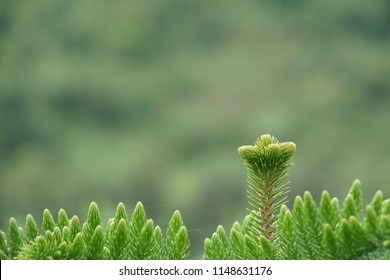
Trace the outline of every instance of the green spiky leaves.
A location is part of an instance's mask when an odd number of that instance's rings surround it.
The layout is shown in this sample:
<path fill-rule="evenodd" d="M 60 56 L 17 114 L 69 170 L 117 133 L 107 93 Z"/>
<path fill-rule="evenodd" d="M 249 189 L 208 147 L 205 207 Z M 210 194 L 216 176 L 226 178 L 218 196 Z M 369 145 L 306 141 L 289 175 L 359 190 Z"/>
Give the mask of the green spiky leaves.
<path fill-rule="evenodd" d="M 323 193 L 318 207 L 309 192 L 305 192 L 303 196 L 295 199 L 294 206 L 291 211 L 284 205 L 288 188 L 285 182 L 287 175 L 287 170 L 292 164 L 291 160 L 296 148 L 295 144 L 290 142 L 281 143 L 275 138 L 269 135 L 263 135 L 256 142 L 254 146 L 241 146 L 238 151 L 247 167 L 249 188 L 248 193 L 249 202 L 252 207 L 249 215 L 245 218 L 242 226 L 236 221 L 228 236 L 220 225 L 210 239 L 206 239 L 205 244 L 204 259 L 345 259 L 390 259 L 390 199 L 384 200 L 381 192 L 377 192 L 372 201 L 365 209 L 363 214 L 363 198 L 360 181 L 356 180 L 353 184 L 340 209 L 338 199 L 330 197 L 328 191 Z"/>
<path fill-rule="evenodd" d="M 331 198 L 328 192 L 324 191 L 317 205 L 309 192 L 297 197 L 291 210 L 284 204 L 289 190 L 286 180 L 296 146 L 291 142 L 281 142 L 269 135 L 263 135 L 256 141 L 254 146 L 242 146 L 238 150 L 247 168 L 249 188 L 247 193 L 250 206 L 249 213 L 241 224 L 235 221 L 229 233 L 220 225 L 210 239 L 205 239 L 203 259 L 232 260 L 276 259 L 289 260 L 312 259 L 390 259 L 390 199 L 384 199 L 382 192 L 378 191 L 370 203 L 364 209 L 361 185 L 358 180 L 354 181 L 348 194 L 340 205 L 338 198 Z M 92 202 L 89 208 L 86 221 L 82 224 L 76 215 L 69 219 L 63 208 L 58 213 L 56 221 L 48 209 L 43 212 L 42 223 L 39 228 L 31 214 L 26 216 L 25 228 L 20 227 L 14 218 L 10 218 L 7 233 L 0 231 L 0 260 L 13 259 L 63 259 L 74 260 L 78 259 L 147 260 L 183 260 L 188 258 L 190 244 L 187 230 L 179 212 L 175 211 L 169 223 L 164 237 L 160 227 L 154 225 L 153 220 L 147 218 L 143 205 L 139 202 L 129 218 L 124 205 L 120 203 L 113 218 L 109 219 L 106 227 L 104 227 L 97 204 Z"/>
<path fill-rule="evenodd" d="M 147 218 L 142 203 L 137 204 L 129 220 L 123 203 L 119 204 L 114 218 L 109 219 L 107 227 L 103 227 L 101 216 L 97 204 L 93 202 L 89 208 L 85 223 L 81 226 L 79 219 L 76 215 L 69 219 L 66 213 L 62 208 L 59 212 L 56 222 L 48 209 L 44 210 L 40 231 L 32 215 L 27 215 L 24 229 L 19 227 L 15 219 L 10 219 L 7 235 L 0 230 L 0 259 L 38 259 L 42 260 L 63 259 L 73 260 L 80 259 L 96 260 L 103 259 L 137 259 L 141 260 L 154 259 L 186 259 L 189 254 L 189 243 L 188 234 L 178 211 L 175 212 L 168 226 L 166 239 L 163 237 L 160 227 L 154 227 L 153 221 Z"/>
<path fill-rule="evenodd" d="M 381 192 L 377 192 L 370 203 L 365 207 L 365 211 L 361 211 L 362 207 L 362 193 L 360 181 L 356 180 L 353 184 L 340 209 L 338 199 L 330 197 L 329 192 L 323 191 L 318 207 L 309 192 L 305 192 L 303 198 L 298 196 L 291 211 L 283 204 L 278 217 L 278 225 L 275 231 L 276 239 L 272 243 L 266 238 L 261 236 L 259 241 L 250 234 L 253 225 L 250 221 L 253 217 L 249 214 L 245 219 L 242 227 L 236 222 L 231 229 L 230 237 L 226 237 L 224 229 L 220 226 L 210 239 L 206 239 L 204 259 L 275 259 L 290 260 L 313 259 L 390 259 L 390 199 L 384 200 Z"/>
<path fill-rule="evenodd" d="M 176 260 L 183 260 L 188 258 L 189 254 L 189 250 L 190 244 L 186 228 L 183 224 L 183 220 L 182 219 L 179 211 L 175 211 L 170 221 L 166 234 L 166 241 L 164 249 L 164 255 L 165 259 Z"/>
<path fill-rule="evenodd" d="M 285 181 L 288 175 L 287 170 L 292 164 L 291 160 L 296 148 L 295 144 L 291 142 L 285 142 L 281 143 L 273 136 L 266 134 L 257 139 L 254 146 L 243 146 L 238 149 L 239 153 L 244 160 L 244 162 L 247 167 L 249 189 L 248 192 L 248 198 L 249 202 L 252 207 L 251 211 L 254 234 L 259 237 L 263 236 L 272 242 L 275 238 L 275 230 L 277 218 L 276 213 L 280 208 L 282 204 L 286 201 L 286 195 L 289 190 Z"/>

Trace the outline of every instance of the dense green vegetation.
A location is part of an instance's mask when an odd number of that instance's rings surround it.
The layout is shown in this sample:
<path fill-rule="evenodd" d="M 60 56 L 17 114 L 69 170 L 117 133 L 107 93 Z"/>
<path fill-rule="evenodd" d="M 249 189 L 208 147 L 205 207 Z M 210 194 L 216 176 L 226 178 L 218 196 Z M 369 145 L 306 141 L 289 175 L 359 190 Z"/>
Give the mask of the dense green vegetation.
<path fill-rule="evenodd" d="M 205 241 L 204 259 L 264 259 L 299 260 L 330 259 L 334 260 L 347 259 L 390 259 L 390 199 L 384 199 L 381 191 L 377 192 L 369 205 L 363 208 L 363 196 L 360 181 L 356 179 L 341 206 L 337 198 L 332 199 L 327 191 L 323 191 L 318 207 L 310 192 L 306 191 L 303 197 L 297 196 L 291 210 L 283 204 L 289 191 L 289 184 L 286 180 L 288 175 L 288 169 L 292 164 L 291 159 L 296 150 L 295 144 L 291 142 L 280 142 L 274 137 L 270 135 L 262 135 L 253 145 L 240 147 L 238 151 L 247 167 L 249 208 L 250 212 L 245 218 L 242 225 L 238 222 L 234 223 L 229 233 L 220 225 L 212 236 Z"/>
<path fill-rule="evenodd" d="M 43 212 L 41 229 L 39 228 L 32 215 L 27 215 L 24 229 L 20 227 L 14 218 L 10 218 L 7 234 L 0 230 L 0 259 L 25 260 L 80 260 L 84 259 L 91 260 L 121 260 L 125 259 L 140 260 L 183 260 L 188 258 L 190 245 L 188 235 L 179 212 L 175 211 L 168 225 L 166 233 L 164 236 L 159 226 L 154 227 L 153 220 L 147 218 L 142 203 L 137 204 L 129 219 L 123 203 L 119 203 L 114 217 L 104 226 L 97 204 L 93 202 L 90 205 L 86 221 L 82 225 L 77 215 L 69 219 L 64 209 L 59 209 L 57 221 L 47 208 Z"/>
<path fill-rule="evenodd" d="M 297 195 L 291 212 L 284 203 L 289 191 L 287 179 L 292 157 L 296 150 L 296 145 L 292 142 L 280 142 L 274 137 L 267 134 L 258 138 L 253 146 L 241 146 L 238 151 L 247 167 L 249 212 L 242 225 L 235 221 L 228 237 L 223 227 L 219 225 L 212 237 L 205 240 L 203 259 L 229 260 L 234 259 L 247 260 L 266 259 L 275 260 L 332 259 L 366 259 L 377 260 L 390 259 L 390 199 L 384 200 L 382 192 L 378 191 L 362 215 L 363 197 L 360 183 L 357 179 L 353 184 L 340 209 L 338 198 L 331 199 L 329 193 L 324 191 L 318 208 L 310 193 L 305 191 L 303 199 Z M 43 212 L 42 224 L 40 230 L 31 214 L 27 215 L 24 229 L 18 226 L 17 222 L 13 217 L 9 221 L 7 234 L 0 230 L 0 259 L 34 260 L 38 259 L 49 260 L 59 259 L 116 260 L 128 259 L 137 260 L 185 260 L 189 257 L 190 243 L 187 229 L 184 225 L 179 211 L 175 211 L 169 223 L 164 237 L 159 226 L 155 227 L 152 219 L 147 219 L 143 206 L 139 201 L 129 220 L 124 203 L 119 203 L 115 216 L 109 220 L 105 228 L 97 204 L 93 202 L 89 208 L 87 218 L 81 227 L 80 219 L 76 215 L 69 219 L 65 211 L 61 208 L 56 222 L 48 209 Z"/>
<path fill-rule="evenodd" d="M 24 2 L 1 0 L 0 8 L 0 228 L 5 228 L 11 215 L 22 220 L 29 212 L 37 218 L 46 207 L 52 211 L 63 208 L 71 215 L 85 212 L 85 206 L 95 200 L 101 208 L 103 220 L 113 215 L 109 211 L 122 201 L 134 206 L 137 201 L 143 202 L 149 215 L 159 224 L 165 224 L 175 209 L 180 209 L 189 231 L 195 248 L 201 248 L 204 238 L 211 235 L 218 223 L 229 225 L 240 219 L 246 203 L 241 162 L 234 152 L 237 146 L 252 141 L 253 136 L 267 131 L 282 138 L 293 139 L 300 147 L 295 156 L 295 163 L 301 167 L 291 171 L 291 198 L 309 189 L 317 202 L 324 188 L 338 198 L 346 195 L 345 187 L 355 178 L 360 178 L 364 187 L 367 201 L 380 189 L 387 198 L 390 194 L 390 159 L 388 122 L 390 118 L 390 57 L 388 53 L 390 36 L 390 2 L 386 0 L 306 1 L 255 0 L 241 1 L 218 0 L 182 1 L 178 0 L 156 1 L 53 1 L 41 0 Z"/>

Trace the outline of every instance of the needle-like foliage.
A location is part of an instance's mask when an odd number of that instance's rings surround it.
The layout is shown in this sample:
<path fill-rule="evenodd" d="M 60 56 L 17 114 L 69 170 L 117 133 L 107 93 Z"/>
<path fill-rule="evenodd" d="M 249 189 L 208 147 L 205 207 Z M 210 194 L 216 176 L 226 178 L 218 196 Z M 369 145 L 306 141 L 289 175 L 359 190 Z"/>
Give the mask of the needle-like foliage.
<path fill-rule="evenodd" d="M 189 254 L 189 238 L 179 212 L 175 212 L 168 226 L 166 239 L 162 235 L 160 227 L 154 227 L 153 221 L 147 218 L 142 203 L 137 204 L 130 219 L 128 218 L 124 203 L 119 203 L 115 216 L 109 220 L 104 228 L 97 204 L 93 202 L 89 208 L 86 221 L 81 225 L 78 216 L 73 216 L 70 220 L 63 209 L 59 210 L 57 222 L 48 209 L 44 210 L 43 215 L 41 229 L 39 229 L 32 215 L 27 215 L 24 229 L 19 226 L 14 218 L 10 218 L 7 235 L 0 230 L 0 259 L 24 259 L 43 260 L 66 259 L 70 260 L 85 259 L 89 260 L 110 259 L 118 260 L 123 259 L 186 259 Z"/>
<path fill-rule="evenodd" d="M 363 213 L 363 197 L 360 181 L 355 180 L 340 209 L 338 198 L 331 198 L 328 192 L 324 191 L 318 207 L 309 192 L 305 192 L 303 197 L 296 197 L 292 211 L 284 205 L 288 188 L 284 182 L 287 176 L 287 169 L 292 165 L 291 159 L 295 151 L 295 145 L 291 142 L 279 143 L 276 138 L 269 135 L 263 135 L 256 141 L 255 146 L 244 146 L 239 148 L 239 153 L 243 159 L 248 171 L 248 180 L 249 184 L 248 195 L 249 202 L 252 207 L 249 214 L 245 218 L 242 227 L 237 221 L 233 225 L 228 238 L 225 231 L 221 225 L 210 239 L 205 239 L 204 259 L 286 259 L 390 259 L 390 199 L 384 200 L 381 192 L 377 192 Z"/>
<path fill-rule="evenodd" d="M 247 168 L 249 211 L 242 223 L 235 222 L 229 232 L 220 225 L 212 237 L 205 240 L 203 259 L 233 260 L 264 259 L 296 260 L 307 259 L 390 259 L 390 199 L 384 199 L 382 192 L 378 191 L 368 205 L 364 208 L 361 182 L 356 179 L 342 203 L 336 198 L 332 198 L 325 190 L 318 205 L 309 192 L 295 198 L 293 208 L 289 209 L 285 204 L 289 189 L 286 180 L 296 146 L 291 142 L 280 142 L 272 135 L 263 135 L 256 141 L 254 146 L 243 146 L 238 150 Z M 143 205 L 139 202 L 129 218 L 124 203 L 119 203 L 114 217 L 108 220 L 107 227 L 103 224 L 97 203 L 92 202 L 89 207 L 86 220 L 82 225 L 77 215 L 69 219 L 64 209 L 59 210 L 56 221 L 49 210 L 43 210 L 42 224 L 38 227 L 32 215 L 27 215 L 24 228 L 20 227 L 15 219 L 10 218 L 7 232 L 0 231 L 0 260 L 13 259 L 60 259 L 75 260 L 79 259 L 136 260 L 183 260 L 188 258 L 190 245 L 188 233 L 179 211 L 175 211 L 163 236 L 160 226 L 154 226 L 153 220 L 147 218 Z"/>
<path fill-rule="evenodd" d="M 275 137 L 267 134 L 257 139 L 254 146 L 243 146 L 238 149 L 239 153 L 244 160 L 244 162 L 247 167 L 249 188 L 248 191 L 248 198 L 249 202 L 252 207 L 250 214 L 252 217 L 251 221 L 253 224 L 252 228 L 254 235 L 266 237 L 271 243 L 275 238 L 275 231 L 277 219 L 276 214 L 280 207 L 286 200 L 286 195 L 289 191 L 287 183 L 285 183 L 287 176 L 287 170 L 292 164 L 291 160 L 296 148 L 295 144 L 291 142 L 280 143 Z"/>

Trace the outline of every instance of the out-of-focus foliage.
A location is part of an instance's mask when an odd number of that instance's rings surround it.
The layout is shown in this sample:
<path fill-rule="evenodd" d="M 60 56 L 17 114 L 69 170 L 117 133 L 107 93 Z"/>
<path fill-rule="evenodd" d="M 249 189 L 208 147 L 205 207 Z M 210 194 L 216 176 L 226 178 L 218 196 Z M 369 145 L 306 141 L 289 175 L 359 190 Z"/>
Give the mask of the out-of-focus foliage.
<path fill-rule="evenodd" d="M 243 1 L 215 0 L 184 1 L 178 0 L 156 1 L 21 1 L 1 0 L 0 9 L 0 227 L 6 226 L 9 216 L 24 217 L 28 212 L 36 216 L 44 209 L 64 208 L 76 214 L 91 201 L 97 201 L 102 209 L 110 209 L 120 201 L 132 203 L 141 200 L 149 207 L 148 211 L 155 220 L 165 220 L 179 207 L 193 238 L 194 249 L 202 246 L 204 237 L 210 236 L 216 223 L 230 224 L 241 216 L 241 210 L 245 204 L 245 178 L 240 158 L 234 152 L 240 144 L 248 142 L 256 135 L 268 132 L 300 143 L 294 162 L 301 167 L 291 172 L 292 197 L 309 189 L 316 199 L 324 188 L 337 196 L 346 194 L 340 187 L 359 177 L 369 189 L 364 193 L 370 198 L 378 188 L 388 197 L 390 193 L 390 151 L 387 147 L 390 140 L 389 122 L 390 116 L 390 2 L 386 0 L 306 1 L 259 0 Z"/>

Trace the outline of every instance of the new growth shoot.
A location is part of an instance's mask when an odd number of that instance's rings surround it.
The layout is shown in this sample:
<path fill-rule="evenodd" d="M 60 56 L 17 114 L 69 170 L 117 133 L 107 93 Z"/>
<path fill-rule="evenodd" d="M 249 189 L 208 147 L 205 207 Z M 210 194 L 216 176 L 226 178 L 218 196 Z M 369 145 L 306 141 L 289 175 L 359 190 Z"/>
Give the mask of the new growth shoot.
<path fill-rule="evenodd" d="M 292 164 L 292 157 L 296 150 L 296 145 L 291 142 L 279 142 L 278 139 L 268 134 L 258 138 L 254 146 L 242 146 L 237 150 L 244 161 L 247 168 L 248 182 L 249 188 L 247 191 L 249 203 L 252 207 L 250 210 L 252 229 L 254 234 L 258 237 L 263 236 L 272 242 L 276 237 L 275 232 L 277 218 L 276 214 L 280 208 L 286 201 L 286 195 L 289 191 L 288 182 L 285 181 L 288 175 L 287 170 Z"/>

